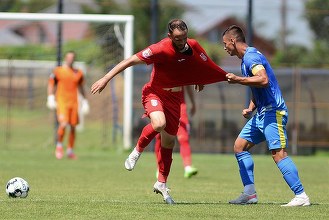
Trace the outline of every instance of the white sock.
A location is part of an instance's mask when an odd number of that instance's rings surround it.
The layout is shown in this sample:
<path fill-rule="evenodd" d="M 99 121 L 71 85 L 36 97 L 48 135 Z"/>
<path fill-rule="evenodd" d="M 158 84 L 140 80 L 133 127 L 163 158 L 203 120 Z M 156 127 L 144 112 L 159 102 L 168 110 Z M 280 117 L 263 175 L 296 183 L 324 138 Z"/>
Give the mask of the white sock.
<path fill-rule="evenodd" d="M 166 188 L 166 183 L 161 182 L 157 181 L 157 185 L 161 188 Z"/>
<path fill-rule="evenodd" d="M 57 142 L 56 147 L 58 148 L 62 148 L 62 142 Z"/>
<path fill-rule="evenodd" d="M 142 153 L 138 151 L 137 151 L 136 147 L 135 147 L 132 152 L 131 154 L 135 154 L 140 155 Z"/>
<path fill-rule="evenodd" d="M 305 194 L 307 193 L 303 192 L 300 194 L 296 195 L 296 197 L 304 198 L 308 196 Z"/>
<path fill-rule="evenodd" d="M 191 166 L 185 166 L 184 170 L 185 168 L 185 171 L 190 171 L 191 170 Z"/>
<path fill-rule="evenodd" d="M 256 193 L 254 184 L 248 184 L 250 185 L 246 185 L 244 188 L 244 193 L 248 195 L 252 195 L 252 194 Z"/>
<path fill-rule="evenodd" d="M 69 155 L 73 153 L 73 149 L 72 148 L 68 148 L 67 151 L 68 156 Z"/>

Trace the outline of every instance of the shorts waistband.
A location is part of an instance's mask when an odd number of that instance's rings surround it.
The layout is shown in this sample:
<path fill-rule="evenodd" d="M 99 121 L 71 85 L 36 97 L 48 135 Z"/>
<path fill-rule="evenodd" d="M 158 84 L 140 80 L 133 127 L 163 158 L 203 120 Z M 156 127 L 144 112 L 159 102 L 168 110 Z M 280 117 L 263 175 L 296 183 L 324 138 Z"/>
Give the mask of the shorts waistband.
<path fill-rule="evenodd" d="M 178 92 L 182 91 L 182 86 L 178 86 L 180 87 L 165 88 L 163 88 L 163 90 L 173 92 Z"/>

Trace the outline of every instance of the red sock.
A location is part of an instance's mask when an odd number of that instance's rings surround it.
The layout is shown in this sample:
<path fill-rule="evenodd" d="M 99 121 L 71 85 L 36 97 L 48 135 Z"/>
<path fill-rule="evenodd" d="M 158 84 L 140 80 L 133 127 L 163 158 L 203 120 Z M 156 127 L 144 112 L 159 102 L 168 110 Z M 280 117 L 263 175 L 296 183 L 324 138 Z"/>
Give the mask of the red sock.
<path fill-rule="evenodd" d="M 145 147 L 149 144 L 152 140 L 159 132 L 155 131 L 150 123 L 144 127 L 140 136 L 137 143 L 136 150 L 139 152 L 143 152 Z"/>
<path fill-rule="evenodd" d="M 158 156 L 158 164 L 159 170 L 158 181 L 161 182 L 165 183 L 167 182 L 168 174 L 169 176 L 172 160 L 172 155 L 173 149 L 170 149 L 161 147 Z"/>
<path fill-rule="evenodd" d="M 191 151 L 188 139 L 189 138 L 181 136 L 179 139 L 180 149 L 180 154 L 182 158 L 184 167 L 189 166 L 191 166 L 192 162 L 191 161 Z"/>
<path fill-rule="evenodd" d="M 158 160 L 161 146 L 161 137 L 159 133 L 158 135 L 156 135 L 154 148 L 154 152 L 156 157 L 157 162 Z"/>

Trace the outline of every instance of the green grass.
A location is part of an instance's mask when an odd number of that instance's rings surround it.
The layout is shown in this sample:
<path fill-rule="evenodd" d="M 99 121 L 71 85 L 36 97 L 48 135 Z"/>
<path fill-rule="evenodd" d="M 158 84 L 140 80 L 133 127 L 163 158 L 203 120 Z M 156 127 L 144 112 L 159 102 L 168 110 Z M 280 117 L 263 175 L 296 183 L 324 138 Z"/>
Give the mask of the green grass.
<path fill-rule="evenodd" d="M 155 181 L 155 159 L 153 153 L 145 152 L 142 156 L 135 170 L 131 172 L 126 171 L 122 165 L 128 153 L 124 153 L 111 149 L 104 149 L 77 148 L 78 160 L 72 161 L 65 159 L 59 161 L 54 158 L 52 147 L 36 147 L 31 149 L 22 148 L 2 149 L 0 153 L 0 193 L 0 213 L 1 219 L 329 219 L 329 162 L 328 157 L 292 157 L 298 167 L 301 179 L 313 205 L 309 207 L 284 208 L 279 205 L 288 202 L 294 196 L 285 183 L 270 156 L 254 156 L 255 162 L 255 179 L 260 204 L 245 206 L 228 205 L 227 201 L 238 196 L 242 189 L 236 162 L 233 155 L 227 155 L 193 154 L 194 165 L 198 167 L 199 173 L 195 178 L 184 179 L 181 159 L 179 155 L 175 153 L 171 173 L 168 184 L 171 189 L 171 194 L 178 204 L 172 206 L 164 204 L 161 197 L 153 193 L 152 188 Z M 24 177 L 30 185 L 30 195 L 25 199 L 9 199 L 5 193 L 5 183 L 14 176 Z"/>

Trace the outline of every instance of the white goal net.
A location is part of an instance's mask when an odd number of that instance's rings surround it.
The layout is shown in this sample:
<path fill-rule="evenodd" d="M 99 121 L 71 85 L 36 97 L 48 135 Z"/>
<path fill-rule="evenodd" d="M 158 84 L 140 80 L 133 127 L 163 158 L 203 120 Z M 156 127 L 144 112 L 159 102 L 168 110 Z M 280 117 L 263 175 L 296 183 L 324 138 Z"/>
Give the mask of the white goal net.
<path fill-rule="evenodd" d="M 132 69 L 128 68 L 124 73 L 111 82 L 101 96 L 97 95 L 91 96 L 89 92 L 91 84 L 124 58 L 130 57 L 133 52 L 133 16 L 127 15 L 59 14 L 31 13 L 0 13 L 0 31 L 1 35 L 0 46 L 6 56 L 0 63 L 0 124 L 2 128 L 0 134 L 0 141 L 5 142 L 7 146 L 41 145 L 45 143 L 50 143 L 52 138 L 51 123 L 53 116 L 45 106 L 47 82 L 51 69 L 55 68 L 58 48 L 58 23 L 62 25 L 61 48 L 62 54 L 73 49 L 77 55 L 77 66 L 83 69 L 86 78 L 85 88 L 91 107 L 91 112 L 87 117 L 88 125 L 84 136 L 92 135 L 95 139 L 87 138 L 87 145 L 92 146 L 96 145 L 107 146 L 115 141 L 127 148 L 132 147 Z M 28 144 L 14 137 L 23 135 L 33 137 L 32 141 Z"/>

